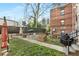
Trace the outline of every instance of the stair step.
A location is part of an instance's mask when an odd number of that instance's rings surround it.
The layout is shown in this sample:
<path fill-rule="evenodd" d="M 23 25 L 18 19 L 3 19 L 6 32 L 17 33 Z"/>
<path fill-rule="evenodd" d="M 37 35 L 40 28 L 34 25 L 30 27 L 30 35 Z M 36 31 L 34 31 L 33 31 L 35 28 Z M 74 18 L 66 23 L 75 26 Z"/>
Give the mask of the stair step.
<path fill-rule="evenodd" d="M 74 53 L 76 53 L 76 49 L 75 51 L 70 45 L 69 50 L 69 52 Z M 66 55 L 68 55 L 68 47 L 69 46 L 63 48 L 63 50 L 64 50 Z"/>
<path fill-rule="evenodd" d="M 72 46 L 74 50 L 79 51 L 79 46 L 77 44 L 73 44 L 70 46 Z"/>
<path fill-rule="evenodd" d="M 70 45 L 69 50 L 69 52 L 75 53 L 77 51 L 72 47 Z"/>
<path fill-rule="evenodd" d="M 77 44 L 79 47 L 79 42 Z"/>

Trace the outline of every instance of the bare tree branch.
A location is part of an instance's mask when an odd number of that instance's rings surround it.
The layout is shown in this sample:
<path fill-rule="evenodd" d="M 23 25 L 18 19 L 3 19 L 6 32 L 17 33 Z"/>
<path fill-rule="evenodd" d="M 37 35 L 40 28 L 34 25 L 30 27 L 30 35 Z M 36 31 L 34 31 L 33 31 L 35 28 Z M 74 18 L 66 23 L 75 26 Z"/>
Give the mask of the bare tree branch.
<path fill-rule="evenodd" d="M 39 15 L 39 17 L 47 11 L 52 5 L 52 4 L 48 6 L 47 5 L 46 9 L 43 10 Z"/>
<path fill-rule="evenodd" d="M 44 4 L 36 3 L 32 3 L 34 4 L 29 4 L 30 6 L 30 8 L 26 7 L 27 10 L 25 11 L 28 12 L 27 15 L 28 13 L 27 17 L 28 15 L 29 19 L 33 18 L 35 23 L 36 24 L 37 24 L 39 17 L 43 15 L 45 13 L 46 13 L 47 10 L 51 10 L 50 9 L 52 6 L 52 4 Z M 31 12 L 26 11 L 28 10 L 31 10 Z M 29 16 L 29 12 L 31 15 Z"/>
<path fill-rule="evenodd" d="M 33 15 L 36 16 L 35 10 L 32 4 L 31 4 Z"/>

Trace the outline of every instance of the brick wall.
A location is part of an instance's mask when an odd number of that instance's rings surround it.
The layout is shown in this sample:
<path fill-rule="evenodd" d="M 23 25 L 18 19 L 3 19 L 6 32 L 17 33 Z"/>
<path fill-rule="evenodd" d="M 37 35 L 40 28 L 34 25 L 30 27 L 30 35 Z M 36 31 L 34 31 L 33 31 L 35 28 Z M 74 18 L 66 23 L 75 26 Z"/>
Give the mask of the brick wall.
<path fill-rule="evenodd" d="M 75 26 L 75 16 L 72 11 L 75 11 L 73 9 L 73 5 L 72 4 L 68 4 L 64 6 L 64 15 L 62 16 L 60 15 L 61 11 L 60 7 L 58 8 L 56 8 L 50 11 L 50 21 L 51 33 L 53 29 L 56 28 L 56 31 L 52 33 L 55 34 L 60 34 L 62 30 L 61 21 L 63 18 L 64 20 L 64 28 L 65 26 L 64 31 L 70 33 L 68 32 L 72 32 L 75 28 L 74 24 Z"/>

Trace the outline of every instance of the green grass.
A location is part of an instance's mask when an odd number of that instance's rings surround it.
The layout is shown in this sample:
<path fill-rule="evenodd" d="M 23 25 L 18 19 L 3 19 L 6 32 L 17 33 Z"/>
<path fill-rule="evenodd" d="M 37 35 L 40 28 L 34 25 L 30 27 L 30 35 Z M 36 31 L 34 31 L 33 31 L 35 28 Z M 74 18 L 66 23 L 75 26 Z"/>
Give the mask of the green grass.
<path fill-rule="evenodd" d="M 63 56 L 64 54 L 65 53 L 60 52 L 56 50 L 55 50 L 42 46 L 32 43 L 19 39 L 14 39 L 10 40 L 10 50 L 9 55 L 16 56 Z"/>

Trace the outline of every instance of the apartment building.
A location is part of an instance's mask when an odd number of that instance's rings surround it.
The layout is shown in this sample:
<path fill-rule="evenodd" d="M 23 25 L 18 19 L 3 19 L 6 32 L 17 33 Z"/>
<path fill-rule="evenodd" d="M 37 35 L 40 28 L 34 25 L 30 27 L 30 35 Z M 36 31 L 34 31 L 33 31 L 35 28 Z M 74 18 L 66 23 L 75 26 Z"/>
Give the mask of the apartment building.
<path fill-rule="evenodd" d="M 76 13 L 75 9 L 76 11 L 75 4 L 69 3 L 67 4 L 66 4 L 62 6 L 57 7 L 51 10 L 50 13 L 50 28 L 53 35 L 60 35 L 61 32 L 64 32 L 69 33 L 75 31 L 76 30 L 75 26 L 76 27 L 75 25 L 77 21 L 76 20 L 77 16 L 76 18 Z"/>

